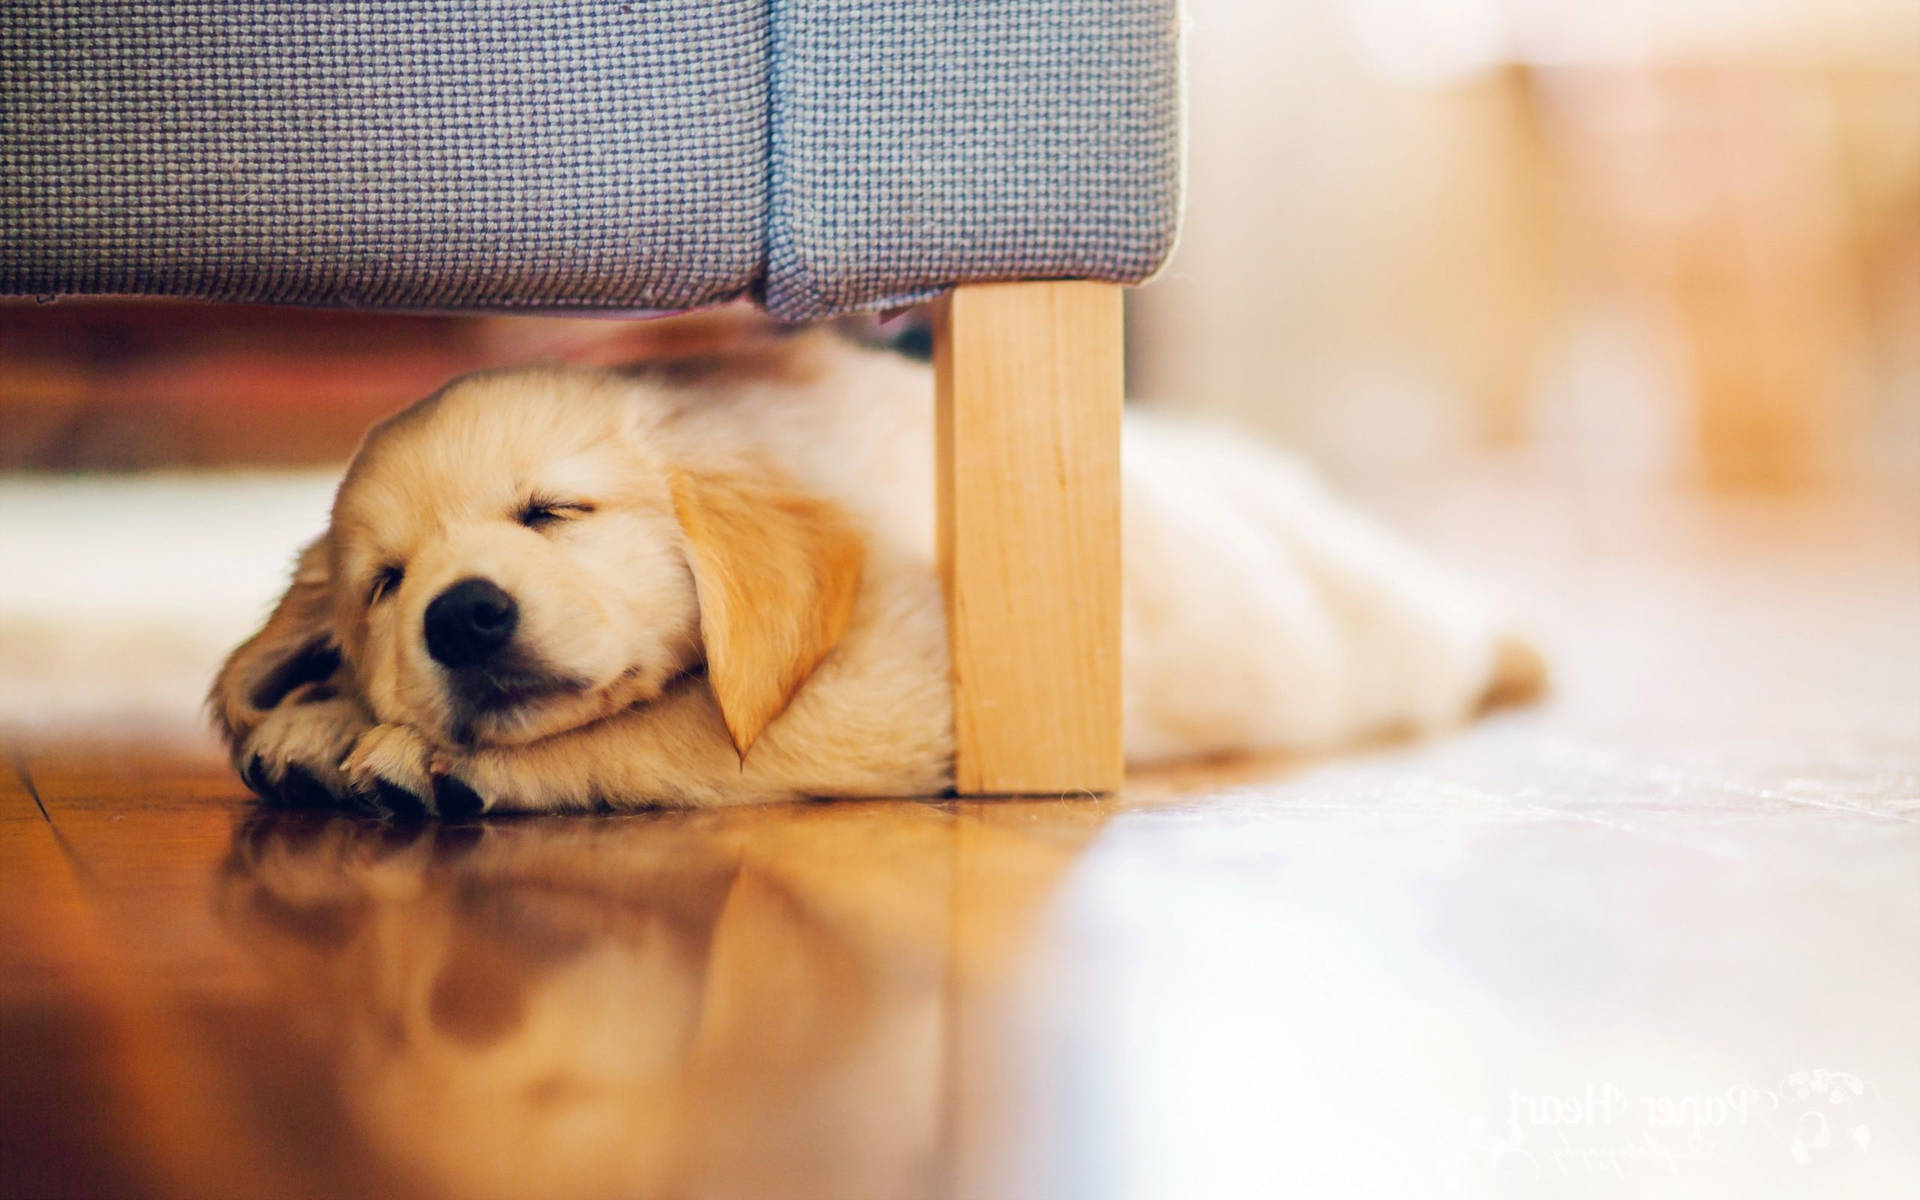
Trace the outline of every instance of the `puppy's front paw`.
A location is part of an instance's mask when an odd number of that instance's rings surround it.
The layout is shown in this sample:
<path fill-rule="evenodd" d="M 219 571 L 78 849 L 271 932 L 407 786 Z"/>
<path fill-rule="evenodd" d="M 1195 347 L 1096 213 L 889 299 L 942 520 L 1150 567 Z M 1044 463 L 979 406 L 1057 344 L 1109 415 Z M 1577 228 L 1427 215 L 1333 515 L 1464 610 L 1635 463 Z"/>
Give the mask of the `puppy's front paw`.
<path fill-rule="evenodd" d="M 357 808 L 342 770 L 343 759 L 372 722 L 355 699 L 336 695 L 321 685 L 308 685 L 291 694 L 264 716 L 235 750 L 234 762 L 247 786 L 268 802 L 303 807 L 343 806 Z"/>
<path fill-rule="evenodd" d="M 464 757 L 437 750 L 409 725 L 385 724 L 368 729 L 353 746 L 342 767 L 347 787 L 392 815 L 406 817 L 433 815 L 446 820 L 477 815 L 492 807 L 489 801 L 466 777 L 471 763 Z"/>

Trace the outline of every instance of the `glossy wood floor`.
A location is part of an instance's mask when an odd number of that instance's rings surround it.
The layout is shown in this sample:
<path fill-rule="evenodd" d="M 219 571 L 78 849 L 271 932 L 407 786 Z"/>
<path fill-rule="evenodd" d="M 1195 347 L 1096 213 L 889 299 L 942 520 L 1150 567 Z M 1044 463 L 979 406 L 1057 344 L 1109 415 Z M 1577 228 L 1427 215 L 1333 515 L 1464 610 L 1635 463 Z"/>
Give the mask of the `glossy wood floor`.
<path fill-rule="evenodd" d="M 992 803 L 828 803 L 753 811 L 395 826 L 256 811 L 206 748 L 26 743 L 0 785 L 0 1193 L 9 1196 L 1283 1196 L 1891 1196 L 1920 1194 L 1920 503 L 1898 491 L 1735 502 L 1521 480 L 1476 483 L 1408 508 L 1414 524 L 1535 599 L 1561 676 L 1553 700 L 1428 744 L 1382 747 L 1330 762 L 1227 765 L 1136 780 L 1121 797 Z"/>

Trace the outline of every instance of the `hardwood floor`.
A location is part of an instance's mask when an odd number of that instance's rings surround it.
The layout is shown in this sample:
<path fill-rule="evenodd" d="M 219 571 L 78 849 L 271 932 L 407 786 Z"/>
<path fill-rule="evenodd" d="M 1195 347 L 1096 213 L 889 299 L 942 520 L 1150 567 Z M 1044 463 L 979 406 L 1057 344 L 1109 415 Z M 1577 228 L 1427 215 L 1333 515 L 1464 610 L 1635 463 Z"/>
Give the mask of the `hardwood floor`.
<path fill-rule="evenodd" d="M 1378 747 L 1323 763 L 1222 764 L 1143 777 L 1109 800 L 835 803 L 743 811 L 393 826 L 255 809 L 206 747 L 22 740 L 0 789 L 0 1195 L 217 1196 L 1173 1196 L 1376 1195 L 1629 1196 L 1904 1195 L 1920 1185 L 1920 504 L 1909 489 L 1735 500 L 1487 476 L 1406 506 L 1406 520 L 1533 599 L 1559 675 L 1551 701 L 1428 743 Z"/>

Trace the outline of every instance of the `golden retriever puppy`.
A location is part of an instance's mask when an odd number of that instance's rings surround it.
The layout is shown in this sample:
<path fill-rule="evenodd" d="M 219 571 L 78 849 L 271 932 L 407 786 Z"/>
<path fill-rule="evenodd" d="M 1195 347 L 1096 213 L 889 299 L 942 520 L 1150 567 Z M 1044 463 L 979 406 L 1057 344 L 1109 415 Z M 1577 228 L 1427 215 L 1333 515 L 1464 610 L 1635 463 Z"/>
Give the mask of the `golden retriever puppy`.
<path fill-rule="evenodd" d="M 632 371 L 546 368 L 469 375 L 374 428 L 345 474 L 325 534 L 300 556 L 291 587 L 262 630 L 234 651 L 215 682 L 210 703 L 244 779 L 265 797 L 409 813 L 737 804 L 807 797 L 936 793 L 950 787 L 953 741 L 945 615 L 935 568 L 932 377 L 927 367 L 814 332 L 729 358 Z M 1489 602 L 1330 498 L 1293 463 L 1216 434 L 1130 418 L 1124 441 L 1125 740 L 1132 763 L 1239 752 L 1324 749 L 1390 731 L 1430 731 L 1465 719 L 1490 696 L 1537 683 L 1538 658 L 1507 631 Z"/>

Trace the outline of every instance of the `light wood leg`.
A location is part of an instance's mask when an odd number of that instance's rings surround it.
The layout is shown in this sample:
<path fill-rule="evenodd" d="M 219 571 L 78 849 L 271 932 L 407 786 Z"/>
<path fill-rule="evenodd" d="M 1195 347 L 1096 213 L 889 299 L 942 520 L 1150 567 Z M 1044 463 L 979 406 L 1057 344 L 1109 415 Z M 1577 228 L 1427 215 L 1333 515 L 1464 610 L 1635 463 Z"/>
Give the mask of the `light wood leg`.
<path fill-rule="evenodd" d="M 957 746 L 956 785 L 961 794 L 1026 794 L 1113 790 L 1122 779 L 1121 709 L 1120 428 L 1123 386 L 1121 290 L 1116 284 L 1074 281 L 963 285 L 942 302 L 936 322 L 939 543 L 951 634 Z"/>

